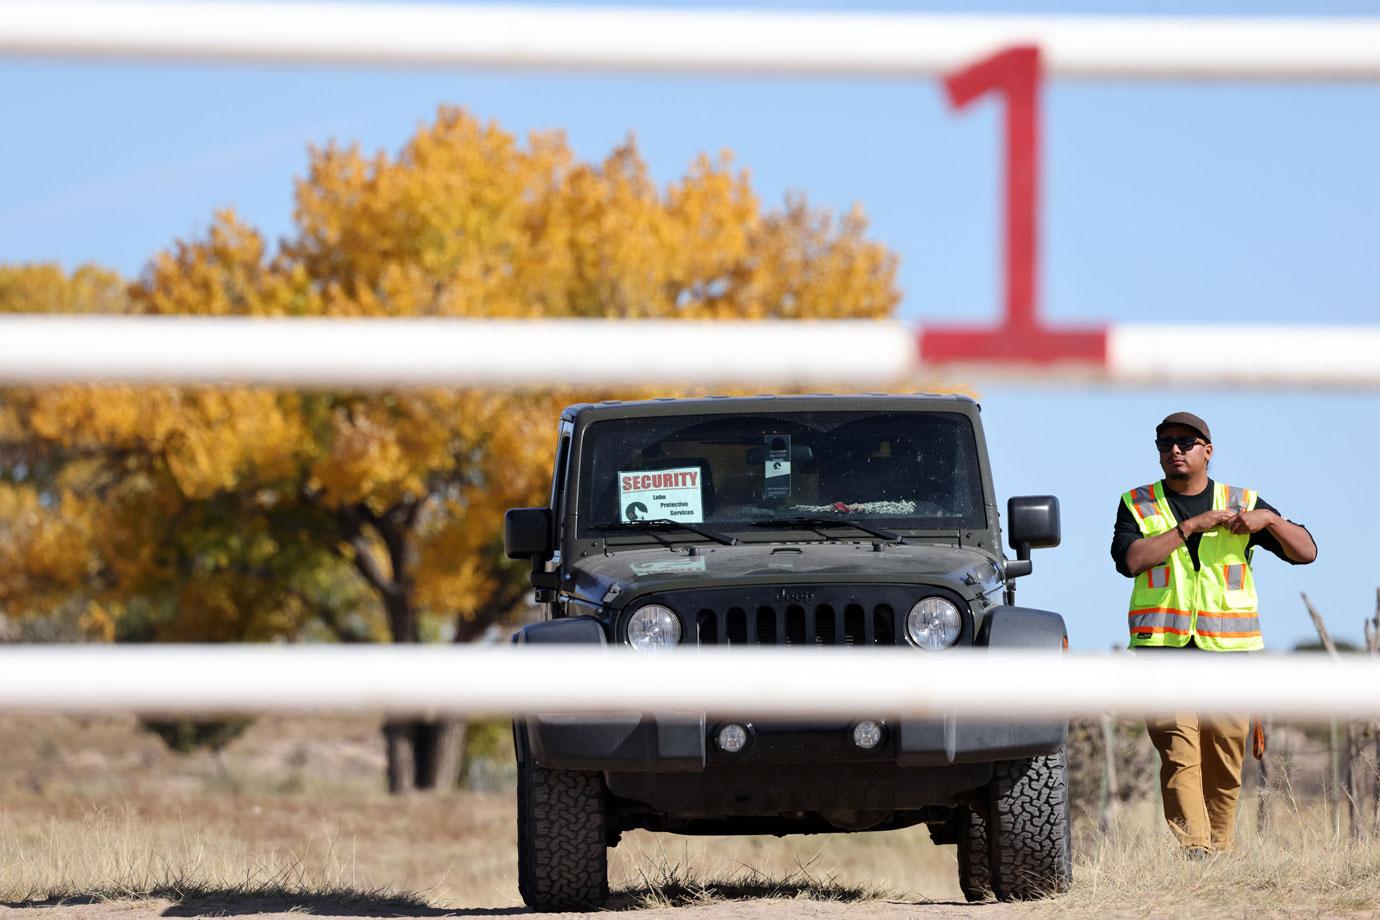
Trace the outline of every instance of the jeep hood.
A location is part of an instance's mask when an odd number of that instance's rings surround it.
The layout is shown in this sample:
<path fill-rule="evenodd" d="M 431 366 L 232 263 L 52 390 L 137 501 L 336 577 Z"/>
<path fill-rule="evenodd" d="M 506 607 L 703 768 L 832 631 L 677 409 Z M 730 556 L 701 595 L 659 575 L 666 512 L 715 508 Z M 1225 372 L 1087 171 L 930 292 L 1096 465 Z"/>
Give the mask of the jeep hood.
<path fill-rule="evenodd" d="M 674 552 L 662 546 L 612 546 L 609 553 L 580 559 L 571 564 L 567 589 L 588 600 L 599 602 L 616 586 L 621 596 L 692 587 L 723 587 L 735 584 L 849 582 L 872 582 L 949 581 L 957 587 L 968 576 L 981 585 L 984 594 L 1000 583 L 1000 574 L 993 557 L 979 550 L 932 544 L 886 544 L 880 551 L 871 543 L 820 542 L 784 545 L 755 543 L 732 546 L 694 544 L 694 555 L 686 553 L 689 544 L 680 544 Z"/>

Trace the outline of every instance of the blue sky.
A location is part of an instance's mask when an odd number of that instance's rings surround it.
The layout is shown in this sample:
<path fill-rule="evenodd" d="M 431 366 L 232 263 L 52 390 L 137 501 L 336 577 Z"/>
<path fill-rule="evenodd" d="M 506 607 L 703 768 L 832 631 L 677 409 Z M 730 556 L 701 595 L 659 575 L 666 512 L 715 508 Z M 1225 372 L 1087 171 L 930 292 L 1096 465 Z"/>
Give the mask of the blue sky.
<path fill-rule="evenodd" d="M 902 317 L 915 324 L 995 317 L 999 291 L 999 121 L 991 102 L 948 112 L 936 81 L 706 78 L 132 63 L 0 58 L 0 122 L 6 126 L 0 193 L 0 260 L 97 262 L 134 275 L 152 253 L 205 228 L 215 208 L 231 206 L 272 237 L 289 231 L 292 179 L 304 171 L 307 145 L 337 139 L 394 151 L 441 104 L 463 105 L 517 133 L 562 127 L 581 156 L 595 159 L 632 132 L 659 180 L 676 178 L 699 152 L 731 149 L 769 205 L 798 189 L 815 205 L 841 209 L 861 202 L 878 237 L 901 255 Z M 1375 323 L 1380 313 L 1380 84 L 1212 84 L 1052 81 L 1045 90 L 1042 303 L 1050 320 L 1128 322 Z M 1064 508 L 1064 546 L 1036 554 L 1036 574 L 1021 582 L 1021 601 L 1065 613 L 1075 648 L 1100 649 L 1124 641 L 1127 583 L 1112 568 L 1107 549 L 1118 493 L 1159 475 L 1151 440 L 1155 421 L 1176 408 L 1195 410 L 1214 427 L 1216 476 L 1252 488 L 1317 535 L 1320 561 L 1306 569 L 1258 559 L 1267 643 L 1281 649 L 1312 634 L 1297 593 L 1308 590 L 1341 635 L 1359 640 L 1361 620 L 1373 609 L 1380 568 L 1365 526 L 1380 416 L 1380 396 L 1370 392 L 1102 389 L 979 382 L 999 495 L 1054 492 Z M 1162 14 L 1380 15 L 1380 3 L 892 3 L 867 3 L 866 9 Z M 843 9 L 845 4 L 758 2 L 758 9 Z"/>

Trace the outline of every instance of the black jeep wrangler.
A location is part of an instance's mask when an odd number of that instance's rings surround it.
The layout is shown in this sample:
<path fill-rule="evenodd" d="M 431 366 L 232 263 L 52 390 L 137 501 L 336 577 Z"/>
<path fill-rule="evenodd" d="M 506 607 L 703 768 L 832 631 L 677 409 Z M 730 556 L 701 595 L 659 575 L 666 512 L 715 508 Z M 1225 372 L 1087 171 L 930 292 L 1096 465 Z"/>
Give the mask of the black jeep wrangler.
<path fill-rule="evenodd" d="M 685 646 L 908 646 L 922 669 L 927 656 L 964 646 L 1059 650 L 1068 644 L 1060 615 L 1014 606 L 1014 578 L 1030 573 L 1029 549 L 1059 544 L 1058 501 L 1050 496 L 1010 499 L 1007 535 L 1017 558 L 1005 559 L 978 404 L 962 396 L 820 396 L 620 401 L 570 406 L 561 415 L 549 507 L 509 510 L 505 522 L 506 553 L 532 563 L 532 581 L 549 617 L 518 632 L 515 643 L 620 646 L 630 655 L 668 653 Z M 631 707 L 626 713 L 525 715 L 517 719 L 519 887 L 526 905 L 541 911 L 592 910 L 607 896 L 607 850 L 626 828 L 693 834 L 782 834 L 895 829 L 925 822 L 935 842 L 957 844 L 960 886 L 968 898 L 1029 899 L 1068 890 L 1071 877 L 1064 720 L 989 722 L 949 717 L 770 720 L 711 713 L 642 713 Z"/>

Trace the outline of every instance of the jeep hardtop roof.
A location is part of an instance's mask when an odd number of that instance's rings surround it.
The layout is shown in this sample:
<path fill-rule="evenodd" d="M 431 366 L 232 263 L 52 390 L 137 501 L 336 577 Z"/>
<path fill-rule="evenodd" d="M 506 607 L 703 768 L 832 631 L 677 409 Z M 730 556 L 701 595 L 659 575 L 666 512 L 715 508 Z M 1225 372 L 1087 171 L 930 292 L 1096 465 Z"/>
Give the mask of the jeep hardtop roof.
<path fill-rule="evenodd" d="M 844 394 L 813 394 L 783 395 L 762 394 L 749 396 L 663 397 L 641 400 L 607 400 L 596 403 L 579 403 L 568 406 L 561 413 L 562 420 L 573 422 L 583 416 L 665 415 L 735 413 L 758 411 L 780 411 L 788 407 L 790 411 L 831 410 L 837 411 L 891 409 L 903 411 L 946 410 L 968 406 L 980 412 L 980 403 L 965 394 L 886 394 L 882 393 Z"/>

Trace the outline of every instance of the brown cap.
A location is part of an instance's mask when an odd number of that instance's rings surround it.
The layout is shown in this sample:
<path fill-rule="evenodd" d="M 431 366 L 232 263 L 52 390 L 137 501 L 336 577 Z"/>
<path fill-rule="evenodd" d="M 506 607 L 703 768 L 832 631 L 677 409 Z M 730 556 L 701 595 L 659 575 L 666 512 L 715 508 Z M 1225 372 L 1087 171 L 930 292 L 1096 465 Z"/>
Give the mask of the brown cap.
<path fill-rule="evenodd" d="M 1187 412 L 1176 412 L 1167 416 L 1156 427 L 1157 437 L 1164 428 L 1173 425 L 1179 425 L 1193 429 L 1209 444 L 1212 440 L 1208 426 L 1201 418 L 1194 414 Z"/>

